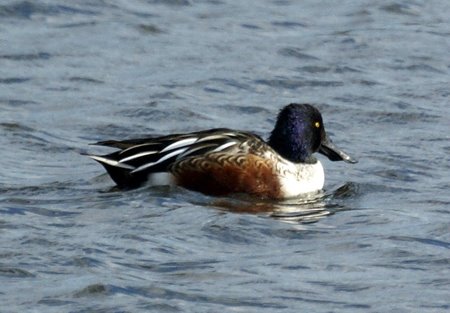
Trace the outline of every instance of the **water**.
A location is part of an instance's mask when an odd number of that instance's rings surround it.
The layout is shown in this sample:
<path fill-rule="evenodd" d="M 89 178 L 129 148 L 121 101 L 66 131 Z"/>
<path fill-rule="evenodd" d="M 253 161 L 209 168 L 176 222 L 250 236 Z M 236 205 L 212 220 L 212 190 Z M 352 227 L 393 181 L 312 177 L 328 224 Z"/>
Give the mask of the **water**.
<path fill-rule="evenodd" d="M 450 6 L 449 1 L 258 1 L 112 1 L 33 1 L 3 0 L 0 5 L 0 135 L 2 169 L 0 177 L 0 312 L 450 312 L 449 142 Z M 111 151 L 87 145 L 95 141 L 188 131 L 222 126 L 253 131 L 265 137 L 272 127 L 277 110 L 291 102 L 313 102 L 322 110 L 327 128 L 335 143 L 361 161 L 356 165 L 324 161 L 327 183 L 322 199 L 304 204 L 302 198 L 282 203 L 267 203 L 243 198 L 212 198 L 177 188 L 147 187 L 121 193 L 110 189 L 113 185 L 99 165 L 78 153 L 85 151 L 96 152 Z"/>

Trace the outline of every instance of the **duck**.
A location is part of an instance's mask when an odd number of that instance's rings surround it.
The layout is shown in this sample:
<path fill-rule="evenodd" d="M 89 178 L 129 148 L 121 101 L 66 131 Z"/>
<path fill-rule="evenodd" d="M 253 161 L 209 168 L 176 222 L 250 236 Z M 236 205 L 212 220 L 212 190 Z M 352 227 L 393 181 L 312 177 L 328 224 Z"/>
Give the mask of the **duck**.
<path fill-rule="evenodd" d="M 102 155 L 89 154 L 88 156 L 102 165 L 119 189 L 136 188 L 149 181 L 152 185 L 168 184 L 180 186 L 190 190 L 213 196 L 227 196 L 233 194 L 245 194 L 259 198 L 274 199 L 282 199 L 298 197 L 304 194 L 321 191 L 325 182 L 324 169 L 320 161 L 316 158 L 315 153 L 324 154 L 330 161 L 358 162 L 353 158 L 335 146 L 325 131 L 322 115 L 316 107 L 307 103 L 292 103 L 283 107 L 278 113 L 274 127 L 267 141 L 254 133 L 224 128 L 218 128 L 187 133 L 180 133 L 161 136 L 122 140 L 110 140 L 93 143 L 97 145 L 110 147 L 118 149 L 110 154 Z"/>

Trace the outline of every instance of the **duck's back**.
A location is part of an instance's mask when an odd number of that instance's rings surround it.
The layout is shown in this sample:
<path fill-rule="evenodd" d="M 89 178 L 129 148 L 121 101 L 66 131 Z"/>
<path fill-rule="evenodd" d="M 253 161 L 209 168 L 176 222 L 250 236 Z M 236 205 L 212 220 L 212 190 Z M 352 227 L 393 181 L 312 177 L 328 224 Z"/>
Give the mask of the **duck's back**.
<path fill-rule="evenodd" d="M 194 165 L 198 166 L 198 172 L 202 172 L 205 168 L 214 164 L 218 167 L 222 164 L 227 167 L 235 161 L 240 163 L 243 156 L 250 154 L 261 154 L 262 147 L 269 148 L 260 137 L 250 133 L 221 128 L 185 134 L 176 134 L 159 137 L 151 137 L 120 141 L 109 140 L 96 143 L 95 144 L 117 148 L 121 150 L 103 156 L 91 155 L 91 157 L 102 164 L 119 187 L 135 187 L 145 182 L 151 173 L 170 172 L 176 177 L 181 177 L 181 173 L 188 172 L 193 173 Z"/>

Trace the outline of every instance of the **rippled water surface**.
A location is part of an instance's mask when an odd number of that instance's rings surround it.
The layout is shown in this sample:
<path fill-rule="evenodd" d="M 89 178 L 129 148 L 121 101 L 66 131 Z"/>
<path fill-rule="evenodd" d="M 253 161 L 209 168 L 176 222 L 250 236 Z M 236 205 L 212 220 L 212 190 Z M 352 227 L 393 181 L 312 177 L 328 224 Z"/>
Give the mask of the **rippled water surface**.
<path fill-rule="evenodd" d="M 268 1 L 123 0 L 36 1 L 3 0 L 0 4 L 0 149 L 0 312 L 450 312 L 450 170 L 450 105 L 450 1 Z M 271 130 L 278 109 L 291 102 L 313 102 L 322 110 L 327 128 L 335 143 L 360 160 L 356 165 L 323 161 L 326 171 L 326 187 L 319 199 L 298 199 L 277 203 L 235 197 L 214 198 L 177 188 L 146 186 L 132 191 L 116 191 L 100 166 L 79 153 L 111 151 L 87 145 L 96 141 L 197 130 L 221 126 L 249 130 L 266 137 Z"/>

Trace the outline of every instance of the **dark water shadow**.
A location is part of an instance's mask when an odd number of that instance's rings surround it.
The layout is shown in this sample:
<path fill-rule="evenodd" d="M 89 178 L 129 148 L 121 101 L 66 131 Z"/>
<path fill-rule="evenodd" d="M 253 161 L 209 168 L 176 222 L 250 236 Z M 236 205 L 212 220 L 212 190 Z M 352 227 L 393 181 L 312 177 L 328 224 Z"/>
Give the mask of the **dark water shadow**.
<path fill-rule="evenodd" d="M 307 194 L 300 197 L 279 201 L 254 199 L 247 196 L 242 196 L 235 198 L 222 198 L 214 200 L 209 204 L 223 211 L 244 214 L 253 214 L 262 215 L 287 222 L 298 223 L 314 223 L 325 217 L 332 215 L 339 211 L 350 210 L 343 205 L 341 200 L 355 196 L 358 192 L 358 186 L 354 183 L 350 182 L 328 192 L 320 192 Z"/>
<path fill-rule="evenodd" d="M 177 202 L 189 203 L 193 205 L 205 207 L 211 207 L 226 212 L 240 214 L 251 214 L 268 217 L 287 222 L 298 223 L 314 223 L 325 217 L 329 216 L 341 211 L 350 210 L 346 203 L 350 199 L 358 196 L 359 190 L 359 186 L 352 182 L 348 182 L 340 186 L 327 191 L 322 191 L 308 194 L 295 198 L 283 200 L 258 199 L 247 195 L 241 194 L 225 197 L 214 197 L 205 195 L 176 186 L 151 186 L 149 185 L 131 189 L 123 189 L 113 186 L 100 190 L 99 193 L 106 196 L 110 195 L 112 196 L 125 193 L 129 196 L 141 198 L 142 194 L 147 194 L 146 197 L 166 199 L 170 198 Z"/>

